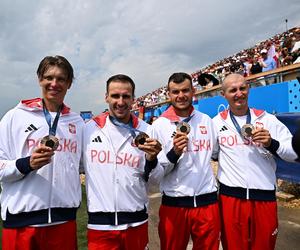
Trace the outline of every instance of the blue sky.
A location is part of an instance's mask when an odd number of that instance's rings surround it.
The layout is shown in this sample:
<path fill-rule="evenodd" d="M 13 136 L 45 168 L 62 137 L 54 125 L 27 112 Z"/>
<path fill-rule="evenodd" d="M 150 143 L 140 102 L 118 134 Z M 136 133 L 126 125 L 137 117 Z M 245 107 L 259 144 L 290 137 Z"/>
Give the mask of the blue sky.
<path fill-rule="evenodd" d="M 35 73 L 38 65 L 42 58 L 48 55 L 64 55 L 74 67 L 76 79 L 66 98 L 66 102 L 74 111 L 89 110 L 96 114 L 107 108 L 104 100 L 106 80 L 113 74 L 122 73 L 130 75 L 136 83 L 136 96 L 143 95 L 165 84 L 169 76 L 175 71 L 184 71 L 191 73 L 211 63 L 249 47 L 278 33 L 284 32 L 286 27 L 285 19 L 288 19 L 288 28 L 300 25 L 300 7 L 299 0 L 258 0 L 248 1 L 230 0 L 224 1 L 212 0 L 208 1 L 196 0 L 181 1 L 177 0 L 129 0 L 125 1 L 81 0 L 58 0 L 30 1 L 0 0 L 0 71 L 1 75 L 0 88 L 0 117 L 21 100 L 40 96 L 40 90 Z"/>

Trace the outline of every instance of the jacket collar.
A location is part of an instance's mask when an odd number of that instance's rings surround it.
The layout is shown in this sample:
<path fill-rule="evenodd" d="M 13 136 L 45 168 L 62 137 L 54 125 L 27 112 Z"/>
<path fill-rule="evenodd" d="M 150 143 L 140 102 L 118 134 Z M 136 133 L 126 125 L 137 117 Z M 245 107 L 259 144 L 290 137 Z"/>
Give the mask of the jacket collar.
<path fill-rule="evenodd" d="M 32 99 L 22 100 L 21 103 L 24 107 L 33 109 L 34 110 L 41 110 L 43 109 L 43 105 L 42 100 L 41 98 L 36 98 Z M 66 114 L 70 113 L 70 108 L 63 103 L 63 110 L 62 108 L 61 114 Z"/>
<path fill-rule="evenodd" d="M 160 116 L 163 117 L 164 117 L 168 119 L 173 122 L 179 122 L 180 120 L 179 116 L 177 115 L 173 106 L 171 106 Z M 189 116 L 194 112 L 194 108 L 192 105 L 189 112 Z"/>
<path fill-rule="evenodd" d="M 107 117 L 109 116 L 109 112 L 105 112 L 101 114 L 92 118 L 100 128 L 103 128 L 105 126 Z M 131 115 L 133 126 L 133 128 L 137 128 L 139 124 L 139 122 L 138 117 L 132 114 Z"/>
<path fill-rule="evenodd" d="M 252 119 L 255 119 L 259 117 L 265 113 L 265 111 L 263 110 L 253 109 L 255 108 L 250 108 L 250 112 L 252 117 L 254 118 Z M 228 118 L 229 114 L 229 109 L 225 110 L 221 112 L 220 113 L 221 118 L 224 120 L 226 120 Z"/>

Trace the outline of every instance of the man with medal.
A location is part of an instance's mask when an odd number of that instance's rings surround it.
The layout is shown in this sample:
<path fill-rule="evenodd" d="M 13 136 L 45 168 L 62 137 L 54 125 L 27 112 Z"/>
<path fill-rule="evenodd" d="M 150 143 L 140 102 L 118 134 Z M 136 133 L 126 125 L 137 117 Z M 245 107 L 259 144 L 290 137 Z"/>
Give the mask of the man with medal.
<path fill-rule="evenodd" d="M 116 249 L 133 250 L 145 250 L 148 243 L 148 198 L 147 194 L 148 184 L 159 181 L 162 170 L 158 163 L 157 155 L 161 150 L 161 145 L 158 140 L 150 138 L 151 129 L 148 124 L 131 113 L 131 109 L 134 98 L 135 84 L 131 78 L 126 75 L 120 74 L 111 77 L 107 80 L 105 101 L 108 103 L 109 111 L 95 117 L 86 124 L 84 135 L 84 166 L 86 177 L 86 185 L 88 205 L 88 250 L 94 250 L 98 249 L 105 250 Z"/>
<path fill-rule="evenodd" d="M 221 238 L 223 249 L 274 249 L 278 231 L 277 207 L 275 194 L 276 188 L 276 174 L 275 176 L 276 165 L 274 157 L 279 157 L 287 161 L 294 161 L 297 157 L 292 148 L 292 136 L 287 127 L 274 116 L 262 110 L 258 110 L 253 108 L 249 108 L 248 104 L 249 86 L 244 77 L 238 74 L 231 74 L 225 78 L 222 84 L 222 94 L 229 104 L 229 109 L 219 113 L 213 120 L 218 132 L 219 152 L 218 158 L 219 164 L 218 173 L 217 177 L 220 185 L 219 194 L 221 217 Z"/>
<path fill-rule="evenodd" d="M 191 236 L 193 243 L 193 249 L 200 249 L 215 250 L 219 249 L 220 222 L 217 198 L 217 184 L 210 163 L 213 151 L 217 143 L 217 139 L 214 127 L 210 117 L 194 109 L 192 105 L 192 101 L 195 91 L 192 85 L 192 79 L 190 75 L 181 72 L 172 74 L 168 81 L 168 94 L 172 105 L 152 124 L 154 136 L 163 144 L 163 149 L 158 158 L 164 170 L 164 174 L 160 185 L 160 189 L 163 195 L 159 213 L 160 218 L 159 225 L 159 235 L 162 250 L 175 250 L 186 249 Z"/>
<path fill-rule="evenodd" d="M 2 250 L 14 249 L 19 250 L 28 249 L 63 249 L 72 250 L 77 249 L 76 224 L 76 212 L 81 200 L 81 188 L 79 174 L 79 162 L 81 155 L 81 141 L 84 122 L 80 116 L 72 112 L 63 102 L 65 96 L 73 81 L 73 69 L 70 63 L 62 56 L 47 56 L 41 61 L 37 70 L 38 79 L 42 94 L 42 98 L 38 98 L 22 101 L 14 108 L 6 113 L 0 123 L 1 136 L 0 141 L 0 177 L 2 189 L 1 198 L 1 214 L 3 222 Z"/>

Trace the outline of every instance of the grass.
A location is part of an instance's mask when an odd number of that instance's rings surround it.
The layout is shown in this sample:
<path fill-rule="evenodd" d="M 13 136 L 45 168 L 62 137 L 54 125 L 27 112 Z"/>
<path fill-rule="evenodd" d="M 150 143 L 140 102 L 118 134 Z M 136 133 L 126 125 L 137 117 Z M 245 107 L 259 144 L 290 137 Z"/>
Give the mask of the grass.
<path fill-rule="evenodd" d="M 87 214 L 86 197 L 85 186 L 82 186 L 82 194 L 83 192 L 82 198 L 82 202 L 80 207 L 78 211 L 77 212 L 77 231 L 78 245 L 78 249 L 81 250 L 86 250 L 87 248 L 87 234 L 86 236 L 87 228 Z M 0 219 L 0 237 L 2 243 L 2 223 L 2 222 Z M 2 249 L 2 244 L 0 245 L 0 249 Z"/>
<path fill-rule="evenodd" d="M 83 250 L 87 249 L 87 213 L 86 194 L 85 187 L 86 186 L 82 185 L 82 202 L 80 207 L 77 213 L 77 232 L 78 244 L 78 248 L 79 250 Z"/>

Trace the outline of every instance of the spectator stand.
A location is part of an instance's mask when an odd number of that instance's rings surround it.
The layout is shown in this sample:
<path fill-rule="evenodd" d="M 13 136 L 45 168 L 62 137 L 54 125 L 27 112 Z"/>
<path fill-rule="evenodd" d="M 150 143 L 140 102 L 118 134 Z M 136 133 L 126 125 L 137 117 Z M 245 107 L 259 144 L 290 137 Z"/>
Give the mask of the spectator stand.
<path fill-rule="evenodd" d="M 264 109 L 271 113 L 288 112 L 300 112 L 299 102 L 300 94 L 300 88 L 291 89 L 291 86 L 298 85 L 296 78 L 300 76 L 300 63 L 290 65 L 266 72 L 246 77 L 247 81 L 249 82 L 252 89 L 250 96 L 250 100 L 252 96 L 258 96 L 261 98 L 256 98 L 256 102 L 251 105 L 258 105 L 258 108 Z M 221 85 L 218 85 L 208 89 L 197 91 L 192 105 L 198 110 L 200 110 L 212 117 L 216 115 L 218 112 L 227 107 L 227 104 L 224 98 L 220 95 Z M 152 116 L 159 116 L 166 110 L 169 105 L 169 98 L 165 101 L 145 106 L 141 109 L 144 113 L 139 112 L 139 109 L 132 110 L 140 117 L 145 120 L 147 120 Z M 270 77 L 276 78 L 276 84 L 266 85 L 262 85 L 261 81 Z M 287 106 L 290 104 L 298 102 L 298 106 L 292 110 Z M 267 102 L 265 97 L 269 97 Z M 290 81 L 294 80 L 294 82 Z"/>
<path fill-rule="evenodd" d="M 300 37 L 300 27 L 294 27 L 281 34 L 278 34 L 264 41 L 258 43 L 252 47 L 241 51 L 235 54 L 209 65 L 198 71 L 191 74 L 193 81 L 193 85 L 197 92 L 208 89 L 215 90 L 215 88 L 210 88 L 211 86 L 217 84 L 204 83 L 204 85 L 198 82 L 200 74 L 210 75 L 220 82 L 230 73 L 238 73 L 247 76 L 256 75 L 253 77 L 257 80 L 251 84 L 254 86 L 264 86 L 266 85 L 284 81 L 284 73 L 280 74 L 276 74 L 258 75 L 262 70 L 261 66 L 259 66 L 259 61 L 261 61 L 261 50 L 268 50 L 268 56 L 273 58 L 276 62 L 278 67 L 286 66 L 300 62 L 300 51 L 299 47 Z M 162 87 L 143 96 L 139 97 L 133 105 L 133 110 L 138 110 L 139 107 L 150 107 L 160 105 L 164 108 L 162 104 L 167 103 L 166 87 Z M 219 94 L 212 91 L 202 92 L 203 97 L 211 97 Z M 159 109 L 156 114 L 160 114 L 161 110 Z M 198 104 L 196 99 L 194 104 Z M 141 119 L 145 116 L 141 115 Z M 146 112 L 146 117 L 149 117 Z M 277 73 L 277 71 L 273 71 L 272 72 Z"/>

